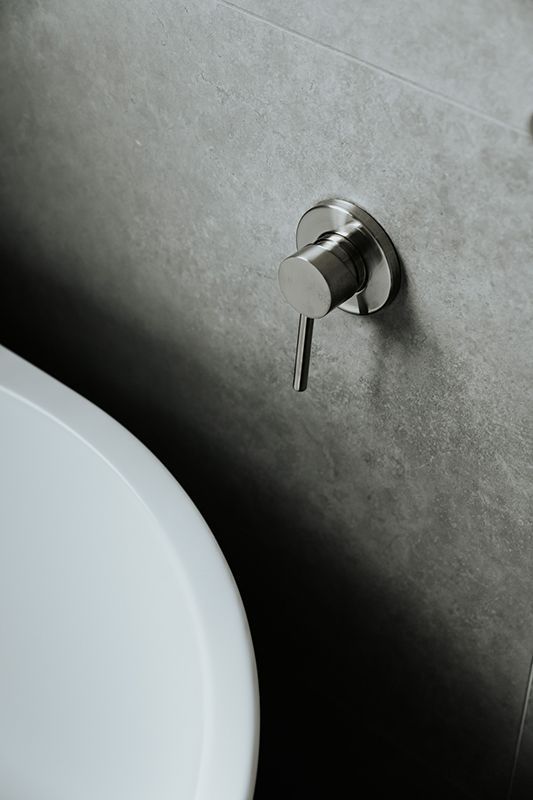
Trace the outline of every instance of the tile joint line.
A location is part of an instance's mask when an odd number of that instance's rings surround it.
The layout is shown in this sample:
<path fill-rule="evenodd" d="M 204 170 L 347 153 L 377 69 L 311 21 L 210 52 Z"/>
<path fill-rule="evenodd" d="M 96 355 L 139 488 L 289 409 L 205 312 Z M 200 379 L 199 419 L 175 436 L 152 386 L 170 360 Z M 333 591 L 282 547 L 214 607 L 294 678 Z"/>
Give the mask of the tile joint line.
<path fill-rule="evenodd" d="M 240 14 L 261 22 L 285 33 L 289 34 L 341 56 L 371 70 L 387 76 L 417 90 L 432 96 L 484 120 L 524 137 L 528 137 L 527 131 L 505 122 L 470 106 L 449 96 L 396 73 L 383 67 L 360 58 L 352 54 L 293 29 L 284 26 L 227 0 L 218 0 L 219 4 Z"/>
<path fill-rule="evenodd" d="M 513 763 L 511 772 L 506 800 L 512 800 L 513 789 L 520 755 L 525 727 L 533 685 L 533 658 L 532 656 L 524 699 L 519 727 L 516 740 Z"/>

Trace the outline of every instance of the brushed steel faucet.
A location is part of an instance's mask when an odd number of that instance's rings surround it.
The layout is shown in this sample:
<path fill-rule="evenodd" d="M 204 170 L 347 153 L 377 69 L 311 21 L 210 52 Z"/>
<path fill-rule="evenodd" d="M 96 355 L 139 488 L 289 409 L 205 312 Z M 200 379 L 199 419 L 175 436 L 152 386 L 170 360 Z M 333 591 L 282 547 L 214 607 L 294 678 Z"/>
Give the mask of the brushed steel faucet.
<path fill-rule="evenodd" d="M 298 251 L 281 262 L 278 273 L 280 288 L 286 300 L 300 315 L 299 320 L 293 386 L 296 391 L 304 391 L 307 386 L 314 320 L 325 316 L 337 307 L 349 313 L 363 315 L 375 313 L 389 303 L 397 294 L 400 283 L 400 265 L 396 251 L 387 233 L 373 217 L 357 205 L 339 199 L 329 199 L 321 202 L 306 212 L 299 222 L 296 237 Z"/>

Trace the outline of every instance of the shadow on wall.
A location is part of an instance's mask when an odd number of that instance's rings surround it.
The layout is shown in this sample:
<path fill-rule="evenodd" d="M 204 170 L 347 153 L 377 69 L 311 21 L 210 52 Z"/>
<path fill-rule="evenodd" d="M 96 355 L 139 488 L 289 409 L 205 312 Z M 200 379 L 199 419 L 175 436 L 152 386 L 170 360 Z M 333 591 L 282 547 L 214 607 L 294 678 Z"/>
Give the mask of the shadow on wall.
<path fill-rule="evenodd" d="M 299 544 L 318 534 L 298 520 L 298 506 L 306 499 L 289 496 L 278 486 L 259 482 L 246 458 L 222 450 L 194 421 L 189 398 L 203 391 L 218 391 L 202 364 L 169 343 L 158 341 L 138 326 L 115 320 L 108 309 L 97 307 L 64 286 L 51 282 L 44 265 L 38 269 L 9 255 L 0 261 L 0 341 L 88 397 L 122 422 L 161 458 L 196 502 L 220 542 L 239 585 L 247 609 L 257 654 L 262 704 L 262 740 L 256 799 L 390 797 L 400 792 L 412 798 L 457 798 L 477 795 L 450 783 L 450 776 L 465 775 L 465 786 L 481 785 L 487 761 L 486 743 L 489 736 L 491 751 L 509 753 L 509 742 L 500 735 L 497 698 L 476 697 L 476 682 L 467 663 L 459 665 L 464 677 L 460 718 L 449 718 L 442 701 L 448 680 L 445 628 L 441 640 L 417 640 L 416 610 L 397 609 L 363 562 L 337 560 L 334 553 L 306 552 Z M 186 361 L 186 385 L 165 384 L 169 363 L 177 375 Z M 483 797 L 504 797 L 505 775 Z M 479 707 L 490 709 L 481 723 L 476 716 Z M 423 652 L 424 677 L 416 653 Z"/>

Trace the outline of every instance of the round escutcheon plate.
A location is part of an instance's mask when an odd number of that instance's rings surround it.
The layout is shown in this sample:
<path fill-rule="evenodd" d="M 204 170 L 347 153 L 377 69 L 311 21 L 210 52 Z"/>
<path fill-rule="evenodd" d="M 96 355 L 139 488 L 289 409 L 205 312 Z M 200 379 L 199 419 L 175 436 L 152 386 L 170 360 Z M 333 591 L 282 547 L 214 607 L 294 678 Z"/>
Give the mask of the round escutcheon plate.
<path fill-rule="evenodd" d="M 378 311 L 393 300 L 399 289 L 401 272 L 397 253 L 388 235 L 379 223 L 367 212 L 357 205 L 343 200 L 330 199 L 321 202 L 304 214 L 298 225 L 296 239 L 298 249 L 314 242 L 325 233 L 336 231 L 349 224 L 357 226 L 357 246 L 360 247 L 367 271 L 367 281 L 365 287 L 339 306 L 343 310 L 353 314 L 366 315 Z"/>

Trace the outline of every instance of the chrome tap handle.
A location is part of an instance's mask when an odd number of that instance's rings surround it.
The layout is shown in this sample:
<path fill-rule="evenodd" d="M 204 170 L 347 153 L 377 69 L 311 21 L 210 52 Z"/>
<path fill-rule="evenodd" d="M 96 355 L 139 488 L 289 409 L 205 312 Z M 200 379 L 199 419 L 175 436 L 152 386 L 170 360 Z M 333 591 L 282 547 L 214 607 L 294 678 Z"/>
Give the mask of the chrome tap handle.
<path fill-rule="evenodd" d="M 299 319 L 293 381 L 293 388 L 300 392 L 305 390 L 307 386 L 311 349 L 314 320 L 300 313 Z"/>
<path fill-rule="evenodd" d="M 287 301 L 300 314 L 294 373 L 293 386 L 296 391 L 304 391 L 307 385 L 314 319 L 321 318 L 338 306 L 349 313 L 364 315 L 377 312 L 393 299 L 398 290 L 400 282 L 400 266 L 393 244 L 381 225 L 362 208 L 346 201 L 332 199 L 323 201 L 306 212 L 301 219 L 297 231 L 297 251 L 281 262 L 278 275 L 281 290 Z"/>
<path fill-rule="evenodd" d="M 306 246 L 282 262 L 279 269 L 279 280 L 281 289 L 287 301 L 300 313 L 293 382 L 293 386 L 296 391 L 304 391 L 307 385 L 314 319 L 323 317 L 359 290 L 364 282 L 366 273 L 364 263 L 358 253 L 349 240 L 339 233 L 332 232 L 319 238 L 315 243 Z"/>

